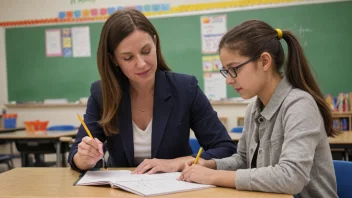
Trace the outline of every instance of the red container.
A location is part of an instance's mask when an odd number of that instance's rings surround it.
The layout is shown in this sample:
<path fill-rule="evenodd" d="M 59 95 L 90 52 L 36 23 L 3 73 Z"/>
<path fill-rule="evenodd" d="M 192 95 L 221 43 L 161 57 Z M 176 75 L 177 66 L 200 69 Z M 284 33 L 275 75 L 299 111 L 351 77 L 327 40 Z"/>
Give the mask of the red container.
<path fill-rule="evenodd" d="M 35 121 L 25 121 L 24 124 L 27 132 L 33 132 L 42 131 L 46 131 L 49 121 L 41 121 L 37 120 Z"/>

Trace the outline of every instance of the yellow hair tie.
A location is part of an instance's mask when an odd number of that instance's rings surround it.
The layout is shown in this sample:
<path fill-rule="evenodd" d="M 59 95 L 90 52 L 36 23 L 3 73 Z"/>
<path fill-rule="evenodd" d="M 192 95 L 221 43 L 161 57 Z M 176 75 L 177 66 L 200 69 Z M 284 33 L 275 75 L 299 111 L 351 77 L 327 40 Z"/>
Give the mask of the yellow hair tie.
<path fill-rule="evenodd" d="M 283 33 L 281 29 L 276 29 L 278 36 L 279 41 L 281 38 L 282 40 Z"/>

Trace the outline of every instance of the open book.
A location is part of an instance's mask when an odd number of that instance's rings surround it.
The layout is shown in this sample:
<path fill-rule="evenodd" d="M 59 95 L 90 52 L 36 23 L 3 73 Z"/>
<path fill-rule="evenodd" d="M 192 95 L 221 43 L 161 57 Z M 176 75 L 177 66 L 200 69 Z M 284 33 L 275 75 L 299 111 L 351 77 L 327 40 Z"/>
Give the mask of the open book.
<path fill-rule="evenodd" d="M 120 188 L 133 193 L 143 196 L 153 196 L 169 194 L 173 193 L 204 189 L 214 187 L 216 186 L 211 185 L 206 185 L 186 182 L 177 180 L 181 173 L 179 172 L 168 173 L 152 174 L 151 175 L 145 174 L 131 174 L 131 171 L 125 170 L 112 170 L 108 171 L 87 171 L 83 177 L 75 184 L 79 186 L 86 185 L 105 185 L 110 184 L 114 188 Z"/>

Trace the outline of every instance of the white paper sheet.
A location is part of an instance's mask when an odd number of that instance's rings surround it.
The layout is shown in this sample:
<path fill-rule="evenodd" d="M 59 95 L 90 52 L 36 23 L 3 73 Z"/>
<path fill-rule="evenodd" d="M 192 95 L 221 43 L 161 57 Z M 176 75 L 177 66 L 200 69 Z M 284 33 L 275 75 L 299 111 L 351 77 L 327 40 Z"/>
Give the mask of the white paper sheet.
<path fill-rule="evenodd" d="M 215 53 L 217 52 L 219 43 L 222 37 L 226 32 L 227 31 L 226 22 L 226 15 L 219 15 L 217 16 L 202 16 L 201 19 L 201 29 L 202 49 L 202 53 L 204 54 Z"/>
<path fill-rule="evenodd" d="M 49 29 L 45 31 L 46 52 L 46 56 L 49 57 L 62 56 L 61 37 L 61 30 L 59 29 Z"/>
<path fill-rule="evenodd" d="M 89 28 L 88 26 L 86 27 L 74 27 L 71 29 L 72 35 L 72 41 L 73 53 L 73 57 L 89 57 L 91 56 L 91 52 L 90 35 Z"/>

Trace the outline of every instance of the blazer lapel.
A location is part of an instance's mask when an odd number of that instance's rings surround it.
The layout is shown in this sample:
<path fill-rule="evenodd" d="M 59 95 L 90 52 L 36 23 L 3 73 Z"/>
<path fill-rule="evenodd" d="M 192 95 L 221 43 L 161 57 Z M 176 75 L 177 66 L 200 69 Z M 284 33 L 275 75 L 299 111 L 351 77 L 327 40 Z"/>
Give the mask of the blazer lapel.
<path fill-rule="evenodd" d="M 128 160 L 129 165 L 132 166 L 134 165 L 134 159 L 133 161 L 134 155 L 133 135 L 132 122 L 131 106 L 129 89 L 125 87 L 123 88 L 125 88 L 123 92 L 121 104 L 119 108 L 118 123 L 118 125 L 120 129 L 120 133 L 122 141 L 123 146 Z"/>
<path fill-rule="evenodd" d="M 167 124 L 172 107 L 172 103 L 167 100 L 170 98 L 171 94 L 169 85 L 166 79 L 165 72 L 161 71 L 157 71 L 156 74 L 155 78 L 154 99 L 153 118 L 152 129 L 152 158 L 155 158 L 161 142 L 164 134 L 165 128 Z"/>

